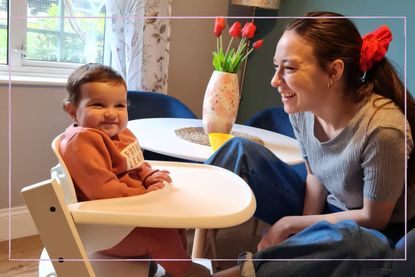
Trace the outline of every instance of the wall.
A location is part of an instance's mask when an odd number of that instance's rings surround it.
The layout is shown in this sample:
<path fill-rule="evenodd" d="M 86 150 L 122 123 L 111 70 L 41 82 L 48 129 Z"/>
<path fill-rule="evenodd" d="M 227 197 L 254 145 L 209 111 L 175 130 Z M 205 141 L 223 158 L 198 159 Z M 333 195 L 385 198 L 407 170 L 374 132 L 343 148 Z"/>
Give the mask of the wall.
<path fill-rule="evenodd" d="M 393 1 L 387 0 L 341 0 L 282 0 L 280 10 L 273 15 L 284 16 L 302 16 L 306 11 L 325 10 L 332 11 L 351 16 L 406 16 L 407 48 L 407 85 L 412 95 L 415 95 L 415 80 L 409 76 L 414 76 L 415 72 L 415 64 L 408 61 L 415 61 L 415 55 L 414 47 L 415 43 L 415 37 L 410 35 L 415 33 L 415 2 L 410 0 L 397 0 Z M 281 35 L 282 31 L 288 20 L 276 19 L 274 28 L 265 37 L 265 42 L 264 47 L 249 59 L 243 93 L 243 98 L 241 104 L 238 118 L 238 122 L 243 122 L 250 117 L 256 112 L 264 108 L 281 105 L 280 97 L 275 89 L 271 87 L 270 82 L 273 72 L 273 66 L 272 59 L 278 39 Z M 390 46 L 387 57 L 397 64 L 402 73 L 404 68 L 404 19 L 355 19 L 354 21 L 363 35 L 382 24 L 387 24 L 391 27 L 394 38 Z M 265 22 L 275 19 L 266 20 L 256 20 L 259 30 Z M 258 11 L 259 15 L 267 11 Z"/>
<path fill-rule="evenodd" d="M 0 85 L 0 209 L 8 206 L 8 186 L 9 164 L 8 157 L 9 153 L 9 149 L 8 140 L 9 142 L 8 133 L 8 102 L 9 102 L 7 93 L 6 88 Z"/>
<path fill-rule="evenodd" d="M 168 88 L 168 94 L 172 95 L 178 98 L 188 106 L 201 119 L 202 107 L 204 92 L 213 69 L 212 60 L 212 53 L 216 47 L 216 39 L 213 35 L 214 19 L 210 18 L 202 19 L 195 18 L 195 19 L 172 19 L 170 58 Z M 186 0 L 173 0 L 172 16 L 204 16 L 208 17 L 227 14 L 228 4 L 228 0 L 194 0 L 190 1 Z"/>
<path fill-rule="evenodd" d="M 49 170 L 57 161 L 52 152 L 50 146 L 51 140 L 71 123 L 62 109 L 62 100 L 65 96 L 65 92 L 63 87 L 53 86 L 25 86 L 12 84 L 11 91 L 11 136 L 12 140 L 11 147 L 11 206 L 20 206 L 24 203 L 20 193 L 21 187 L 46 179 L 50 177 Z M 8 157 L 9 146 L 8 145 L 8 105 L 9 96 L 7 83 L 6 85 L 0 85 L 0 99 L 1 107 L 0 150 L 1 155 L 0 166 L 0 209 L 8 207 L 9 200 L 8 177 L 9 164 Z"/>

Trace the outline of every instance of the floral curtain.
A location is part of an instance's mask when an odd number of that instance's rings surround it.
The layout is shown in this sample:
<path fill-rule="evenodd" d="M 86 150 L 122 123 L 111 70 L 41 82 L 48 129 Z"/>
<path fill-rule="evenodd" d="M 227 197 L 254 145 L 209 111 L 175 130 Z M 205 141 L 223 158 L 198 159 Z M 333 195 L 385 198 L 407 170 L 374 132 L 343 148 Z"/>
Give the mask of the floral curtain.
<path fill-rule="evenodd" d="M 170 19 L 164 17 L 171 16 L 171 0 L 106 0 L 106 10 L 111 30 L 109 34 L 111 43 L 112 65 L 115 69 L 121 73 L 126 81 L 129 90 L 137 90 L 167 92 L 168 67 L 169 57 Z"/>

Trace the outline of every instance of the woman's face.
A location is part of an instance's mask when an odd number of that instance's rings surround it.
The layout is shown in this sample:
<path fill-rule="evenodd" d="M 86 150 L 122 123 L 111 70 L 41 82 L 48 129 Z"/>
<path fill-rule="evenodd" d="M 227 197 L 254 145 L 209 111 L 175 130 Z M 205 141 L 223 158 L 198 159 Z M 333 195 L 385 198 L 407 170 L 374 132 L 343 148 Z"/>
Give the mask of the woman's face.
<path fill-rule="evenodd" d="M 325 98 L 328 94 L 329 74 L 321 68 L 314 54 L 312 46 L 294 31 L 285 31 L 277 45 L 274 59 L 275 73 L 271 81 L 271 85 L 277 88 L 281 96 L 285 111 L 290 114 L 300 112 L 309 111 L 314 112 L 325 103 Z"/>

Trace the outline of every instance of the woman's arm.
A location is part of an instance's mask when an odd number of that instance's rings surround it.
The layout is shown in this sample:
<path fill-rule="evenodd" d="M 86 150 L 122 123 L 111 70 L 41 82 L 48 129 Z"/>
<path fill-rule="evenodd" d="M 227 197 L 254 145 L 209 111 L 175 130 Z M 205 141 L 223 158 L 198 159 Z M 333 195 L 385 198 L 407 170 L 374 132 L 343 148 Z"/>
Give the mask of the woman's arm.
<path fill-rule="evenodd" d="M 326 196 L 327 196 L 327 191 L 316 176 L 312 174 L 312 172 L 308 161 L 306 159 L 305 163 L 307 171 L 306 183 L 305 188 L 304 204 L 303 211 L 303 215 L 320 214 L 324 208 Z"/>
<path fill-rule="evenodd" d="M 397 201 L 381 201 L 377 200 L 375 201 L 364 198 L 364 203 L 362 209 L 352 210 L 329 214 L 321 216 L 332 216 L 335 222 L 348 219 L 355 220 L 360 226 L 368 228 L 381 230 L 385 228 L 389 222 L 394 208 Z"/>
<path fill-rule="evenodd" d="M 323 211 L 327 194 L 327 190 L 325 188 L 320 182 L 317 177 L 311 174 L 307 174 L 306 183 L 304 200 L 303 215 L 308 215 L 319 214 Z"/>

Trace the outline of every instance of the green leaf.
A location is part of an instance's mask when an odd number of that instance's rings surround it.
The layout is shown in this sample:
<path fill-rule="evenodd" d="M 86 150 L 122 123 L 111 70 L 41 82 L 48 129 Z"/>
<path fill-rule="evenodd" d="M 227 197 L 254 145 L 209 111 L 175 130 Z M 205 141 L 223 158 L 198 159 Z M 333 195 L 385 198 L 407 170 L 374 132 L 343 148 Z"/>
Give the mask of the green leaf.
<path fill-rule="evenodd" d="M 232 57 L 232 58 L 229 63 L 229 70 L 233 71 L 235 70 L 235 66 L 241 58 L 241 56 L 238 52 L 238 50 Z"/>
<path fill-rule="evenodd" d="M 215 70 L 219 71 L 223 71 L 223 59 L 224 61 L 223 52 L 222 54 L 220 53 L 213 52 L 213 65 L 215 69 Z"/>
<path fill-rule="evenodd" d="M 231 63 L 230 68 L 229 67 L 230 72 L 234 73 L 238 71 L 239 67 L 240 64 L 242 59 L 242 55 L 235 55 L 234 58 Z"/>
<path fill-rule="evenodd" d="M 232 58 L 233 57 L 235 53 L 234 54 L 235 50 L 233 49 L 232 48 L 224 58 L 224 66 L 223 66 L 225 71 L 228 72 Z"/>

